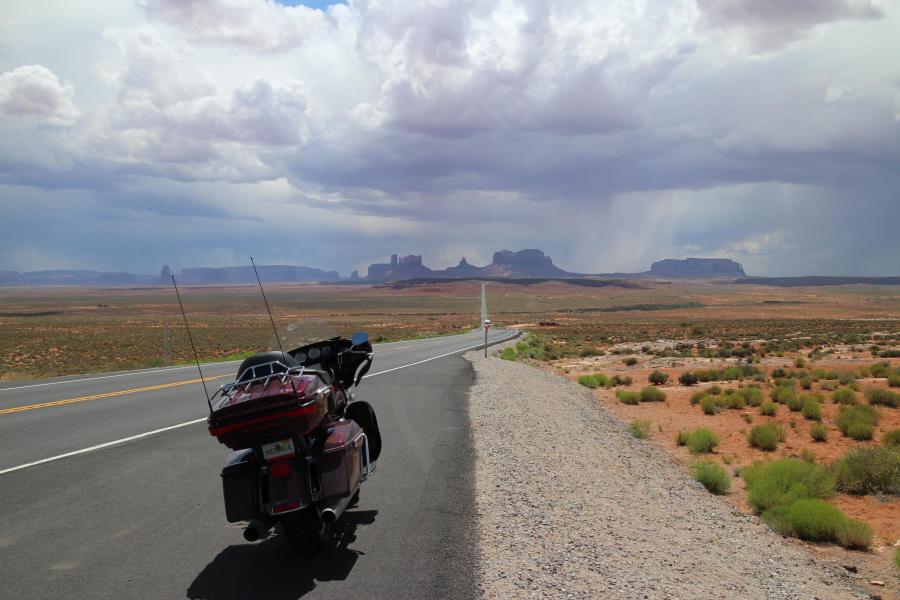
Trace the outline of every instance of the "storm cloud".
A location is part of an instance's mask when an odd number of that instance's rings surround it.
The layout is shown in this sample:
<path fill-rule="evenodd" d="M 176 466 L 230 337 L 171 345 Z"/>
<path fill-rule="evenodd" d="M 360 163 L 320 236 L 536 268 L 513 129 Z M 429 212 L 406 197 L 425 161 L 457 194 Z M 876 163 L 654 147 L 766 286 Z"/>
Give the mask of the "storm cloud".
<path fill-rule="evenodd" d="M 900 218 L 900 69 L 891 58 L 900 54 L 900 5 L 862 0 L 781 3 L 738 0 L 614 1 L 602 3 L 574 0 L 349 1 L 323 10 L 262 0 L 144 0 L 128 7 L 98 3 L 78 27 L 61 28 L 46 8 L 16 1 L 9 12 L 17 34 L 0 55 L 0 202 L 3 206 L 0 269 L 79 267 L 154 272 L 164 263 L 182 266 L 240 264 L 251 254 L 262 260 L 350 270 L 397 252 L 424 254 L 427 265 L 443 268 L 464 254 L 473 262 L 488 262 L 494 249 L 540 247 L 566 269 L 583 272 L 642 270 L 661 257 L 728 256 L 756 274 L 897 274 L 900 240 L 890 226 Z"/>

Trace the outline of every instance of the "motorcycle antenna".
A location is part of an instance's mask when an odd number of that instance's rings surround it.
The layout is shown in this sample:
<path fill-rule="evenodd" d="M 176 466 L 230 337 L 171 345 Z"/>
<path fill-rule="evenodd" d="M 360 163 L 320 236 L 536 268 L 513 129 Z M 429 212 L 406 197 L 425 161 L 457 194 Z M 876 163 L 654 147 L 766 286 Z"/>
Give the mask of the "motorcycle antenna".
<path fill-rule="evenodd" d="M 273 330 L 277 342 L 283 359 L 284 359 L 285 354 L 276 325 L 265 294 L 253 257 L 251 255 L 250 259 L 264 302 Z M 297 391 L 293 378 L 290 375 L 290 367 L 287 367 L 288 369 L 287 377 L 291 384 L 291 387 L 296 397 Z"/>
<path fill-rule="evenodd" d="M 211 402 L 205 382 L 196 349 L 191 334 L 183 305 L 174 275 L 170 275 L 176 294 L 188 335 L 196 365 L 199 373 L 210 412 L 212 412 Z"/>

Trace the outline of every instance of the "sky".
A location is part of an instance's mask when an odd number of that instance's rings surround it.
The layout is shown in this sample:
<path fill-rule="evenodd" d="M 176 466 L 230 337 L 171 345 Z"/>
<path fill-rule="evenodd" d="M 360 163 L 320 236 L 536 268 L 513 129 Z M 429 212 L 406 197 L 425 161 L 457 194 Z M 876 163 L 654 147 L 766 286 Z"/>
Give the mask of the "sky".
<path fill-rule="evenodd" d="M 345 3 L 249 0 L 100 0 L 80 2 L 5 0 L 0 22 L 0 271 L 69 268 L 158 273 L 163 264 L 180 267 L 276 263 L 336 269 L 344 275 L 392 255 L 422 254 L 426 265 L 441 269 L 466 256 L 471 264 L 486 265 L 498 249 L 542 248 L 560 267 L 577 272 L 644 271 L 655 259 L 695 257 L 731 257 L 755 275 L 899 275 L 900 265 L 900 1 L 884 0 L 349 0 Z"/>

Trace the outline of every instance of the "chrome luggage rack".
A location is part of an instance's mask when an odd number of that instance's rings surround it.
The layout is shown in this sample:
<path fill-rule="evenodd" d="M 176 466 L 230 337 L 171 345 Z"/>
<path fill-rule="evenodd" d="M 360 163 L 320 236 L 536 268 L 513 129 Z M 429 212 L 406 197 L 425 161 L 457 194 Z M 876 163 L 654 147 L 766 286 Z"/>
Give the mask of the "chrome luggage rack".
<path fill-rule="evenodd" d="M 235 381 L 227 384 L 221 385 L 211 398 L 215 398 L 220 394 L 224 396 L 237 389 L 244 388 L 240 390 L 246 392 L 254 385 L 258 383 L 264 388 L 268 386 L 271 381 L 276 380 L 283 384 L 287 381 L 289 376 L 302 376 L 306 371 L 317 372 L 304 366 L 296 367 L 289 367 L 278 360 L 258 365 L 252 366 L 239 373 Z M 269 370 L 265 374 L 257 375 L 257 371 Z M 252 376 L 248 379 L 243 379 L 248 372 Z"/>

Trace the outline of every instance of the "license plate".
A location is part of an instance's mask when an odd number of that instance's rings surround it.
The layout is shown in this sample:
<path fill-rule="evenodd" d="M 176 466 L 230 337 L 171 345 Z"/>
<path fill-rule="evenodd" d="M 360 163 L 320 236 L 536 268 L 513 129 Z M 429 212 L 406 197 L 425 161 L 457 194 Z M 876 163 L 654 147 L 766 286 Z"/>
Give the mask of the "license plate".
<path fill-rule="evenodd" d="M 295 450 L 292 439 L 288 438 L 280 441 L 263 445 L 262 449 L 264 457 L 267 461 L 282 457 L 291 456 L 295 455 Z"/>

